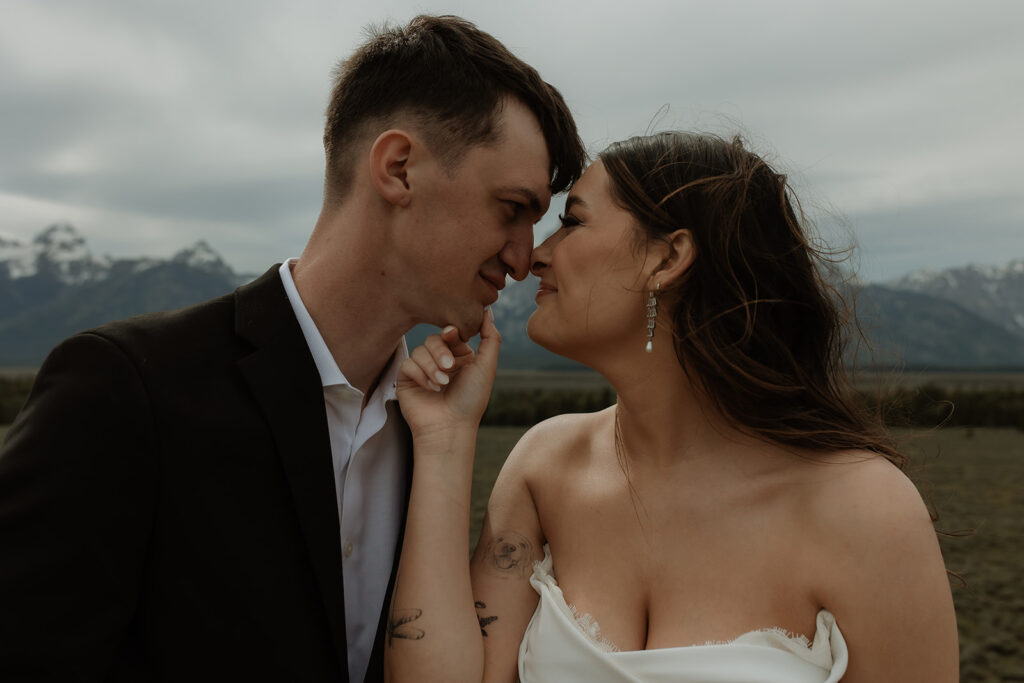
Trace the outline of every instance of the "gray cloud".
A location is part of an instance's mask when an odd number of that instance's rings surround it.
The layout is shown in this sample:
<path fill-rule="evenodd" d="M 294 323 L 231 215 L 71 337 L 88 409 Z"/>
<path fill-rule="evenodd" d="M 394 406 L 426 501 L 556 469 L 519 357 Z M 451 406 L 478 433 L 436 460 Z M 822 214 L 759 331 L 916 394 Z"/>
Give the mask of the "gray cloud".
<path fill-rule="evenodd" d="M 577 115 L 583 137 L 596 151 L 612 140 L 663 127 L 747 132 L 755 149 L 771 153 L 810 203 L 846 216 L 860 245 L 862 274 L 876 280 L 934 264 L 1001 261 L 1024 255 L 1022 231 L 1024 168 L 1017 128 L 1024 112 L 1024 4 L 986 0 L 975 2 L 825 3 L 801 0 L 714 3 L 657 1 L 487 4 L 396 1 L 363 6 L 325 0 L 146 3 L 123 0 L 6 0 L 0 41 L 0 232 L 26 238 L 53 220 L 73 220 L 99 252 L 165 254 L 205 237 L 233 264 L 249 271 L 299 251 L 319 208 L 322 168 L 320 133 L 332 66 L 359 42 L 363 25 L 388 19 L 404 21 L 419 11 L 460 13 L 496 35 L 561 89 Z"/>

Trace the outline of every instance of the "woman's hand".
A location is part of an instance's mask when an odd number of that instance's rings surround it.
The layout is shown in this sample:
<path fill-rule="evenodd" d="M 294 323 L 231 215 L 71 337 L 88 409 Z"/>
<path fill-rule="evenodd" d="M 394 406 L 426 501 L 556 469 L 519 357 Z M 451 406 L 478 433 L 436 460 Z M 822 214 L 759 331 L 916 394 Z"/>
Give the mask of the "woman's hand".
<path fill-rule="evenodd" d="M 397 391 L 401 409 L 415 439 L 434 434 L 447 434 L 460 430 L 476 430 L 487 404 L 493 384 L 501 338 L 493 322 L 493 314 L 488 308 L 481 327 L 481 341 L 476 354 L 466 342 L 462 342 L 455 326 L 444 327 L 440 335 L 430 335 L 422 346 L 416 348 L 400 368 Z"/>
<path fill-rule="evenodd" d="M 469 525 L 474 453 L 478 426 L 489 397 L 497 364 L 500 339 L 489 310 L 484 316 L 477 354 L 462 340 L 454 327 L 447 327 L 414 350 L 400 368 L 397 389 L 401 410 L 412 431 L 414 466 L 401 558 L 389 609 L 385 681 L 480 681 L 483 674 L 483 636 L 474 604 L 468 559 Z M 415 630 L 416 638 L 403 637 L 404 625 Z"/>

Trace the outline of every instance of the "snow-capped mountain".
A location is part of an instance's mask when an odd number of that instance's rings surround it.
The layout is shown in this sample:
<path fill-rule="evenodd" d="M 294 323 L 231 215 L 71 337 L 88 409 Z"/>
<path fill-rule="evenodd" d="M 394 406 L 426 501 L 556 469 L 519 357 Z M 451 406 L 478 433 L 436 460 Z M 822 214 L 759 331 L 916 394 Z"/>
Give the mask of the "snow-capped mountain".
<path fill-rule="evenodd" d="M 89 250 L 85 238 L 70 224 L 56 224 L 48 227 L 27 243 L 0 236 L 0 365 L 38 365 L 52 346 L 77 331 L 135 314 L 184 306 L 229 292 L 251 276 L 238 276 L 205 241 L 200 241 L 167 259 L 149 257 L 125 258 L 97 257 Z"/>
<path fill-rule="evenodd" d="M 195 269 L 220 274 L 230 278 L 235 277 L 235 273 L 222 259 L 218 253 L 204 240 L 199 240 L 194 245 L 180 251 L 172 257 L 171 262 L 182 264 Z"/>
<path fill-rule="evenodd" d="M 1002 266 L 986 266 L 972 265 L 935 272 L 926 270 L 914 272 L 886 284 L 891 288 L 921 293 L 948 301 L 963 307 L 1021 337 L 1024 345 L 1024 259 L 1016 259 Z"/>
<path fill-rule="evenodd" d="M 109 257 L 95 258 L 86 246 L 85 240 L 70 224 L 52 224 L 37 235 L 27 245 L 10 238 L 0 237 L 0 268 L 5 268 L 8 278 L 15 279 L 45 274 L 64 284 L 80 284 L 105 277 L 110 264 Z"/>
<path fill-rule="evenodd" d="M 46 228 L 26 244 L 0 234 L 0 279 L 5 275 L 11 280 L 43 276 L 51 278 L 64 285 L 81 285 L 107 279 L 114 269 L 128 267 L 138 272 L 163 264 L 165 260 L 147 257 L 115 259 L 106 255 L 97 257 L 89 249 L 83 236 L 69 223 L 55 223 Z M 189 267 L 234 278 L 236 274 L 203 239 L 172 256 L 170 262 L 182 264 Z"/>

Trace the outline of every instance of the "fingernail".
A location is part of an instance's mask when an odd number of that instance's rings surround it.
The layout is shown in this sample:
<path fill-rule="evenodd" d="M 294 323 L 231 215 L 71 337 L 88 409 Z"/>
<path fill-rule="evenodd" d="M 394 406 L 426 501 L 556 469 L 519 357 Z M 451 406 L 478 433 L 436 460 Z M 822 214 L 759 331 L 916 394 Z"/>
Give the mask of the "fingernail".
<path fill-rule="evenodd" d="M 441 358 L 440 363 L 444 369 L 450 369 L 454 366 L 454 361 L 452 357 L 446 355 Z"/>
<path fill-rule="evenodd" d="M 428 380 L 427 384 L 428 384 L 429 388 L 436 392 L 440 392 L 441 388 L 433 382 Z"/>
<path fill-rule="evenodd" d="M 489 317 L 492 322 L 494 321 L 494 316 L 493 309 L 489 307 L 487 309 Z"/>
<path fill-rule="evenodd" d="M 434 375 L 435 380 L 442 385 L 447 385 L 450 380 L 448 376 L 444 373 L 440 371 L 436 371 Z"/>
<path fill-rule="evenodd" d="M 453 325 L 448 325 L 442 329 L 442 334 L 445 335 L 457 330 L 457 328 Z"/>

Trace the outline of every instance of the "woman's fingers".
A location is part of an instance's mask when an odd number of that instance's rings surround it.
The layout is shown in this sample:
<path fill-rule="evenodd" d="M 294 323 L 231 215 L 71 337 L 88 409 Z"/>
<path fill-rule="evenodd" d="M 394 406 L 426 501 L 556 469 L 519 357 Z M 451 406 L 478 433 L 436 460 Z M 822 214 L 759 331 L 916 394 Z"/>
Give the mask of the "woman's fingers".
<path fill-rule="evenodd" d="M 496 367 L 498 355 L 502 339 L 501 335 L 497 329 L 494 322 L 493 310 L 488 308 L 485 313 L 480 332 L 481 340 L 477 353 L 480 360 L 486 363 L 490 366 Z"/>
<path fill-rule="evenodd" d="M 448 347 L 453 355 L 456 367 L 460 365 L 460 361 L 464 361 L 470 359 L 474 356 L 474 352 L 467 342 L 462 341 L 457 328 L 452 325 L 443 328 L 440 337 Z"/>
<path fill-rule="evenodd" d="M 456 358 L 448 343 L 439 335 L 431 335 L 424 341 L 424 346 L 431 356 L 436 367 L 447 377 L 456 367 Z"/>
<path fill-rule="evenodd" d="M 432 384 L 438 386 L 442 386 L 447 385 L 450 381 L 449 375 L 441 369 L 434 352 L 430 348 L 429 338 L 426 344 L 415 349 L 411 353 L 410 358 L 419 368 L 428 381 Z"/>
<path fill-rule="evenodd" d="M 400 386 L 406 382 L 412 382 L 424 389 L 435 392 L 440 391 L 440 386 L 431 380 L 414 357 L 411 355 L 401 365 L 399 374 Z"/>
<path fill-rule="evenodd" d="M 494 324 L 492 311 L 487 308 L 481 328 L 481 344 L 477 353 L 462 340 L 456 327 L 446 326 L 439 335 L 429 335 L 423 344 L 412 351 L 409 358 L 402 366 L 403 375 L 423 388 L 436 392 L 450 383 L 453 375 L 476 358 L 479 352 L 488 366 L 496 366 L 501 337 Z"/>

